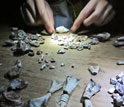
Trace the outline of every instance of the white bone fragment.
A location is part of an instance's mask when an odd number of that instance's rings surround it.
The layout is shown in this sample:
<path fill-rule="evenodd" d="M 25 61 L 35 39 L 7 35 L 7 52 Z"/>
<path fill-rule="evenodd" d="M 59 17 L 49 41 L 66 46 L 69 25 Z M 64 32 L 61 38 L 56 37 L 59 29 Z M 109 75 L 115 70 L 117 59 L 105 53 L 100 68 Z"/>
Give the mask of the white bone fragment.
<path fill-rule="evenodd" d="M 113 87 L 109 89 L 108 92 L 109 94 L 113 94 L 115 91 L 115 87 Z"/>
<path fill-rule="evenodd" d="M 100 70 L 100 66 L 96 66 L 96 67 L 91 66 L 87 69 L 92 73 L 90 74 L 96 75 Z"/>
<path fill-rule="evenodd" d="M 63 89 L 65 89 L 63 91 L 63 95 L 62 93 L 59 103 L 59 105 L 62 107 L 66 107 L 67 105 L 67 103 L 69 99 L 70 95 L 74 89 L 75 89 L 79 82 L 79 79 L 75 78 L 70 77 L 72 76 L 67 76 Z M 65 92 L 65 93 L 64 94 L 64 92 Z"/>
<path fill-rule="evenodd" d="M 29 103 L 29 107 L 46 107 L 48 101 L 51 96 L 51 93 L 47 93 L 47 94 L 41 97 L 37 98 L 31 99 Z"/>
<path fill-rule="evenodd" d="M 65 50 L 63 49 L 59 49 L 61 50 L 58 50 L 57 54 L 64 54 L 65 52 Z"/>
<path fill-rule="evenodd" d="M 58 35 L 54 33 L 51 35 L 51 39 L 56 40 L 58 39 Z"/>
<path fill-rule="evenodd" d="M 98 38 L 93 38 L 90 43 L 92 45 L 97 45 L 99 42 Z"/>
<path fill-rule="evenodd" d="M 119 61 L 118 60 L 117 65 L 124 65 L 124 61 Z"/>
<path fill-rule="evenodd" d="M 51 65 L 50 65 L 49 69 L 55 69 L 55 66 Z"/>
<path fill-rule="evenodd" d="M 64 33 L 69 32 L 69 29 L 68 29 L 63 26 L 60 26 L 56 28 L 56 32 L 60 33 Z"/>
<path fill-rule="evenodd" d="M 65 65 L 65 63 L 63 62 L 59 65 L 62 67 L 66 66 Z"/>
<path fill-rule="evenodd" d="M 124 76 L 124 72 L 122 72 L 116 76 L 116 79 L 122 78 Z"/>
<path fill-rule="evenodd" d="M 111 79 L 110 77 L 110 84 L 115 85 L 116 85 L 117 81 L 116 77 L 112 77 Z"/>
<path fill-rule="evenodd" d="M 18 68 L 21 68 L 22 66 L 21 60 L 17 60 L 15 64 Z"/>
<path fill-rule="evenodd" d="M 82 96 L 82 100 L 86 98 L 90 99 L 90 98 L 98 92 L 100 91 L 101 87 L 99 84 L 97 84 L 91 79 L 88 83 Z"/>
<path fill-rule="evenodd" d="M 124 46 L 124 41 L 115 41 L 113 44 L 115 47 Z"/>
<path fill-rule="evenodd" d="M 121 95 L 124 95 L 124 85 L 118 82 L 117 81 L 115 88 L 117 92 Z"/>
<path fill-rule="evenodd" d="M 53 80 L 52 85 L 51 83 L 51 88 L 49 90 L 50 93 L 53 93 L 57 91 L 63 87 L 63 83 L 59 83 L 57 80 Z"/>
<path fill-rule="evenodd" d="M 91 101 L 89 99 L 85 99 L 83 103 L 84 103 L 84 107 L 93 107 Z"/>
<path fill-rule="evenodd" d="M 124 41 L 124 36 L 120 36 L 122 37 L 117 38 L 118 41 Z"/>
<path fill-rule="evenodd" d="M 46 68 L 46 63 L 44 64 L 42 64 L 40 70 L 42 70 Z"/>

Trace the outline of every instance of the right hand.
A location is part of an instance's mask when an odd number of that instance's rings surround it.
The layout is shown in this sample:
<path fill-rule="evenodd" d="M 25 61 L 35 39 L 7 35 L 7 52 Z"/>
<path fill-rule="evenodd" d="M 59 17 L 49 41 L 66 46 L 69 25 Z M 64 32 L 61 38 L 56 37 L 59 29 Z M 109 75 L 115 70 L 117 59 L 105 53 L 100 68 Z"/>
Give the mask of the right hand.
<path fill-rule="evenodd" d="M 53 13 L 48 3 L 44 0 L 26 0 L 26 3 L 22 4 L 24 5 L 20 7 L 21 14 L 24 21 L 26 25 L 33 26 L 35 26 L 44 25 L 47 30 L 49 33 L 53 33 L 54 31 L 54 22 Z"/>

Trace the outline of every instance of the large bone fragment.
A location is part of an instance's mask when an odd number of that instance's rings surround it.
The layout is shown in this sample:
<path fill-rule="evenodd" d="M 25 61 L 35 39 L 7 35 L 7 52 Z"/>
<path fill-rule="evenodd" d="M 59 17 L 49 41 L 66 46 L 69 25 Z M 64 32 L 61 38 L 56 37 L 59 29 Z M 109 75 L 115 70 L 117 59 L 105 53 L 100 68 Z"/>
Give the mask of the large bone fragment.
<path fill-rule="evenodd" d="M 63 87 L 63 83 L 59 83 L 58 81 L 54 80 L 53 81 L 49 90 L 47 94 L 41 97 L 32 99 L 29 101 L 29 107 L 46 107 L 47 105 L 47 103 L 52 94 L 53 93 L 59 90 Z"/>
<path fill-rule="evenodd" d="M 68 29 L 63 26 L 60 26 L 56 28 L 56 32 L 60 33 L 64 33 L 69 32 L 69 29 Z"/>
<path fill-rule="evenodd" d="M 119 61 L 118 60 L 117 65 L 124 65 L 124 61 Z"/>
<path fill-rule="evenodd" d="M 67 76 L 64 87 L 62 88 L 64 88 L 63 93 L 61 96 L 59 103 L 60 107 L 67 107 L 67 103 L 69 99 L 70 95 L 74 89 L 75 89 L 79 82 L 79 79 L 71 77 L 72 76 Z"/>
<path fill-rule="evenodd" d="M 100 91 L 101 87 L 100 85 L 95 83 L 91 78 L 87 85 L 81 99 L 83 100 L 84 99 L 89 99 L 93 96 L 98 92 Z"/>

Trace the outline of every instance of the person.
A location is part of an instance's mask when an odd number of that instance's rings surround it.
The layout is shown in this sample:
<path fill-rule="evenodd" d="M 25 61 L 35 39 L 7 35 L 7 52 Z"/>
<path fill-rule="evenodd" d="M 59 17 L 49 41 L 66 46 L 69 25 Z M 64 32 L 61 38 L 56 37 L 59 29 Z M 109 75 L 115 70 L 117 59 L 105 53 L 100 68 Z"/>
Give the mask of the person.
<path fill-rule="evenodd" d="M 64 1 L 62 0 L 30 0 L 26 0 L 26 2 L 20 7 L 21 13 L 23 19 L 26 24 L 26 25 L 33 26 L 44 25 L 47 30 L 49 33 L 53 33 L 55 31 L 54 27 L 55 21 L 54 12 L 54 8 L 53 10 L 51 4 L 53 4 L 57 1 Z M 69 26 L 71 31 L 74 32 L 79 28 L 81 24 L 85 25 L 86 26 L 94 25 L 99 26 L 103 26 L 110 22 L 114 17 L 115 15 L 115 9 L 114 11 L 113 7 L 109 1 L 105 0 L 89 0 L 87 4 L 85 6 L 80 12 L 78 16 L 71 25 L 72 26 Z M 62 20 L 58 21 L 61 22 Z M 58 9 L 55 10 L 58 11 Z M 68 23 L 69 19 L 67 22 Z"/>

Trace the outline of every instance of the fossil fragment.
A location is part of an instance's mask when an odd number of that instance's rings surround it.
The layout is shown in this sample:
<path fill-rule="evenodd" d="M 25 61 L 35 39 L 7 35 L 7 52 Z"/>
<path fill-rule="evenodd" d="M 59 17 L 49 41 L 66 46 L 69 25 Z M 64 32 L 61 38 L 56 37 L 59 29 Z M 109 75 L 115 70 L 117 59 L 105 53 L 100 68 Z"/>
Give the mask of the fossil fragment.
<path fill-rule="evenodd" d="M 111 36 L 111 34 L 107 32 L 102 32 L 104 33 L 100 33 L 96 35 L 96 38 L 100 39 L 98 40 L 102 42 L 109 40 Z"/>
<path fill-rule="evenodd" d="M 57 40 L 58 39 L 58 35 L 54 33 L 51 35 L 51 37 L 52 39 Z"/>
<path fill-rule="evenodd" d="M 30 45 L 35 47 L 39 47 L 40 45 L 38 41 L 34 40 L 30 42 Z"/>
<path fill-rule="evenodd" d="M 115 41 L 113 44 L 115 47 L 124 46 L 124 41 Z"/>
<path fill-rule="evenodd" d="M 38 50 L 36 54 L 39 55 L 40 55 L 44 52 L 42 50 Z"/>
<path fill-rule="evenodd" d="M 79 51 L 83 50 L 84 49 L 83 46 L 80 46 L 76 49 Z"/>
<path fill-rule="evenodd" d="M 86 99 L 82 102 L 80 103 L 83 103 L 84 107 L 93 107 L 91 101 L 88 99 Z"/>
<path fill-rule="evenodd" d="M 42 63 L 42 62 L 44 59 L 44 55 L 42 53 L 39 59 L 38 58 L 38 63 Z"/>
<path fill-rule="evenodd" d="M 57 61 L 53 58 L 51 58 L 50 62 L 53 63 L 55 63 Z"/>
<path fill-rule="evenodd" d="M 0 67 L 1 66 L 4 64 L 0 63 Z"/>
<path fill-rule="evenodd" d="M 91 78 L 87 85 L 81 99 L 83 100 L 84 99 L 89 99 L 93 96 L 98 92 L 100 91 L 101 87 L 100 85 L 95 83 Z"/>
<path fill-rule="evenodd" d="M 118 60 L 117 65 L 124 65 L 124 61 L 119 61 Z"/>
<path fill-rule="evenodd" d="M 15 64 L 18 68 L 22 68 L 22 64 L 21 60 L 16 60 Z"/>
<path fill-rule="evenodd" d="M 91 66 L 87 69 L 92 73 L 90 74 L 96 75 L 100 70 L 100 66 L 96 66 L 96 67 Z"/>
<path fill-rule="evenodd" d="M 26 32 L 23 31 L 25 30 L 18 30 L 18 34 L 17 35 L 18 39 L 22 39 L 26 36 Z"/>
<path fill-rule="evenodd" d="M 108 92 L 109 94 L 113 94 L 115 91 L 115 87 L 113 87 L 109 89 Z"/>
<path fill-rule="evenodd" d="M 18 40 L 5 40 L 5 45 L 8 46 L 12 46 L 18 43 Z"/>
<path fill-rule="evenodd" d="M 115 86 L 116 91 L 121 95 L 124 95 L 124 85 L 118 82 L 117 82 Z"/>
<path fill-rule="evenodd" d="M 45 64 L 47 63 L 43 64 L 42 63 L 40 70 L 41 70 L 45 69 L 47 65 Z"/>
<path fill-rule="evenodd" d="M 21 72 L 20 68 L 19 68 L 16 66 L 12 67 L 5 75 L 4 74 L 5 78 L 10 79 L 18 78 Z"/>
<path fill-rule="evenodd" d="M 92 45 L 97 45 L 99 42 L 98 38 L 93 38 L 90 43 Z"/>
<path fill-rule="evenodd" d="M 113 78 L 110 78 L 110 84 L 115 85 L 116 85 L 117 81 L 117 79 L 115 77 L 111 77 Z"/>
<path fill-rule="evenodd" d="M 60 33 L 64 33 L 69 32 L 69 29 L 68 29 L 63 26 L 60 26 L 56 28 L 56 32 Z"/>
<path fill-rule="evenodd" d="M 46 63 L 49 63 L 49 61 L 47 60 L 43 61 Z"/>
<path fill-rule="evenodd" d="M 66 107 L 67 105 L 67 103 L 69 99 L 69 97 L 73 90 L 75 89 L 79 82 L 79 79 L 71 77 L 72 76 L 67 76 L 63 89 L 63 94 L 62 94 L 60 99 L 59 104 L 61 107 Z"/>
<path fill-rule="evenodd" d="M 122 37 L 117 38 L 117 41 L 124 41 L 124 36 L 120 36 Z"/>
<path fill-rule="evenodd" d="M 29 103 L 29 107 L 46 107 L 47 105 L 47 103 L 49 99 L 53 93 L 59 90 L 63 87 L 63 83 L 59 83 L 58 81 L 54 80 L 53 81 L 51 85 L 51 88 L 49 90 L 47 94 L 39 98 L 35 98 L 30 100 Z"/>
<path fill-rule="evenodd" d="M 34 56 L 35 54 L 36 53 L 32 50 L 31 49 L 28 53 L 29 56 Z"/>
<path fill-rule="evenodd" d="M 62 62 L 60 65 L 62 67 L 66 66 L 64 65 L 66 64 Z"/>
<path fill-rule="evenodd" d="M 55 66 L 51 65 L 50 65 L 49 69 L 55 69 Z"/>
<path fill-rule="evenodd" d="M 21 79 L 15 79 L 10 82 L 10 87 L 9 88 L 13 90 L 21 90 L 27 87 L 28 86 L 28 82 Z"/>
<path fill-rule="evenodd" d="M 65 52 L 65 50 L 63 49 L 59 49 L 61 50 L 58 50 L 57 54 L 64 54 Z"/>
<path fill-rule="evenodd" d="M 9 91 L 11 92 L 5 92 L 3 93 L 3 97 L 7 100 L 14 103 L 17 107 L 18 106 L 22 104 L 21 97 L 20 95 L 13 91 Z"/>

